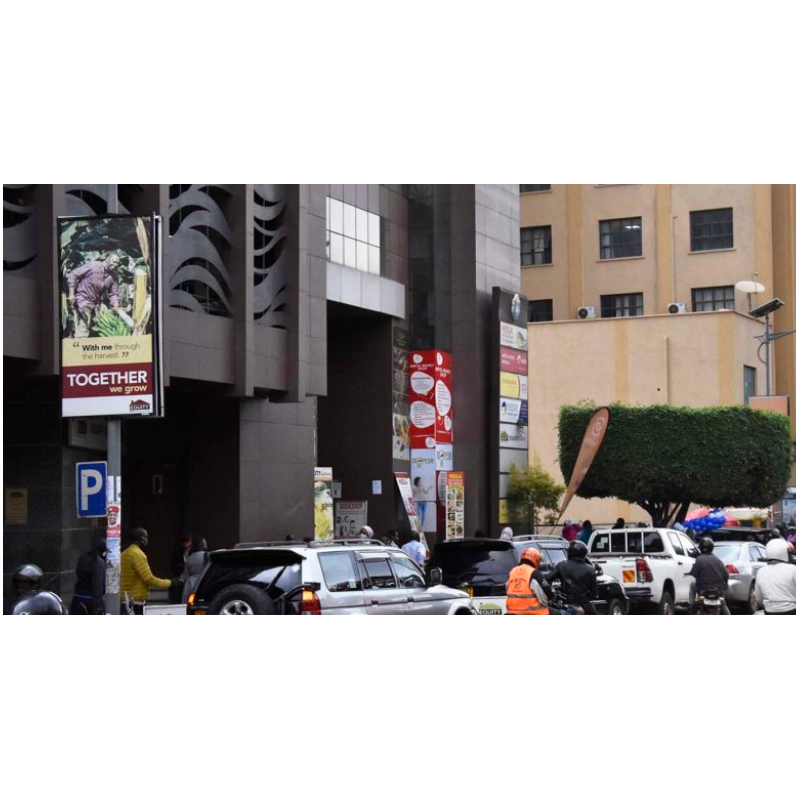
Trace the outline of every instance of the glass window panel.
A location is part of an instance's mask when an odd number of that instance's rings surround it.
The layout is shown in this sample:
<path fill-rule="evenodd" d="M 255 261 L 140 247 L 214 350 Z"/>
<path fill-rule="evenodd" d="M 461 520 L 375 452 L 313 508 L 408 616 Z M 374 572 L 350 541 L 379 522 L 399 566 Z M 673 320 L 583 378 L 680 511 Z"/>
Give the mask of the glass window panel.
<path fill-rule="evenodd" d="M 369 271 L 373 274 L 380 274 L 381 270 L 381 262 L 380 247 L 370 246 L 369 249 Z"/>
<path fill-rule="evenodd" d="M 329 230 L 338 233 L 344 233 L 344 204 L 340 201 L 330 198 L 329 199 L 329 207 L 328 226 Z"/>
<path fill-rule="evenodd" d="M 343 204 L 344 208 L 344 233 L 345 235 L 354 239 L 356 238 L 356 208 L 348 204 Z"/>
<path fill-rule="evenodd" d="M 357 252 L 357 269 L 364 271 L 369 271 L 369 246 L 364 242 L 359 241 L 356 242 Z"/>
<path fill-rule="evenodd" d="M 340 234 L 334 233 L 329 233 L 329 248 L 328 259 L 333 262 L 339 264 L 344 263 L 344 239 Z"/>
<path fill-rule="evenodd" d="M 349 267 L 356 268 L 357 265 L 356 260 L 356 240 L 346 237 L 344 239 L 344 264 Z"/>
<path fill-rule="evenodd" d="M 356 209 L 356 238 L 362 242 L 367 242 L 369 237 L 368 224 L 368 212 L 361 209 Z"/>
<path fill-rule="evenodd" d="M 379 247 L 380 245 L 380 217 L 375 214 L 369 214 L 369 234 L 368 238 L 369 244 Z"/>

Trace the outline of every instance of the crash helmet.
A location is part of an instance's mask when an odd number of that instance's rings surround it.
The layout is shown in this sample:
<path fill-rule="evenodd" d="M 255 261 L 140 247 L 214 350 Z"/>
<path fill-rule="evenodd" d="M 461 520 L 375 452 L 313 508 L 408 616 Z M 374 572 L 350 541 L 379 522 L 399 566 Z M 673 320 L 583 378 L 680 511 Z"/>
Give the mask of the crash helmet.
<path fill-rule="evenodd" d="M 706 554 L 711 554 L 714 549 L 714 543 L 712 539 L 708 537 L 702 537 L 699 542 L 699 549 L 701 553 Z"/>
<path fill-rule="evenodd" d="M 769 541 L 766 546 L 766 556 L 769 561 L 778 561 L 789 562 L 789 547 L 787 542 L 781 538 L 782 539 L 774 539 Z"/>
<path fill-rule="evenodd" d="M 588 549 L 585 543 L 577 539 L 570 542 L 567 551 L 567 557 L 571 560 L 583 560 L 587 558 L 588 554 Z"/>
<path fill-rule="evenodd" d="M 522 552 L 520 560 L 530 562 L 534 569 L 538 569 L 541 564 L 542 556 L 539 550 L 535 548 L 527 548 Z"/>
<path fill-rule="evenodd" d="M 14 571 L 12 578 L 12 582 L 15 593 L 19 595 L 29 592 L 40 590 L 43 577 L 43 572 L 39 567 L 33 564 L 23 564 Z"/>

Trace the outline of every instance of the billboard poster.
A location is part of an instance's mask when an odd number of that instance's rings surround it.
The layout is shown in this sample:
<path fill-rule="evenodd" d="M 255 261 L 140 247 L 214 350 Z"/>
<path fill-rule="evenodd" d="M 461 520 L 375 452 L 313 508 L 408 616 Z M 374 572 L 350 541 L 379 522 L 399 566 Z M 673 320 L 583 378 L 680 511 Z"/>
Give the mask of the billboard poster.
<path fill-rule="evenodd" d="M 335 538 L 357 538 L 361 527 L 367 524 L 368 501 L 335 501 Z"/>
<path fill-rule="evenodd" d="M 410 427 L 412 448 L 431 448 L 440 443 L 453 443 L 452 370 L 450 354 L 436 350 L 410 352 L 408 360 L 409 369 Z"/>
<path fill-rule="evenodd" d="M 521 400 L 516 400 L 505 398 L 500 398 L 500 410 L 499 421 L 502 423 L 527 425 L 528 421 L 528 405 L 527 401 Z"/>
<path fill-rule="evenodd" d="M 521 425 L 506 424 L 500 423 L 500 446 L 504 448 L 509 448 L 527 450 L 528 446 L 528 430 L 527 426 Z"/>
<path fill-rule="evenodd" d="M 465 535 L 465 476 L 463 472 L 450 470 L 447 474 L 446 485 L 446 514 L 445 535 L 447 540 L 463 539 Z"/>
<path fill-rule="evenodd" d="M 62 417 L 124 416 L 158 416 L 162 413 L 163 389 L 161 378 L 160 317 L 160 257 L 159 252 L 160 218 L 119 215 L 110 215 L 102 217 L 58 218 L 59 322 L 61 348 Z"/>
<path fill-rule="evenodd" d="M 527 352 L 521 351 L 506 347 L 500 347 L 500 368 L 501 372 L 507 372 L 519 375 L 528 375 L 528 367 Z"/>
<path fill-rule="evenodd" d="M 411 454 L 411 492 L 417 515 L 423 530 L 435 533 L 436 527 L 436 514 L 435 510 L 436 492 L 436 449 L 414 449 Z"/>
<path fill-rule="evenodd" d="M 314 467 L 314 538 L 318 541 L 324 541 L 332 539 L 334 534 L 334 503 L 332 495 L 332 468 Z"/>
<path fill-rule="evenodd" d="M 416 507 L 412 496 L 411 481 L 409 474 L 397 472 L 395 475 L 396 482 L 412 529 L 418 533 L 422 534 L 422 527 L 416 513 Z"/>
<path fill-rule="evenodd" d="M 392 412 L 392 449 L 393 459 L 407 462 L 410 457 L 410 411 L 408 395 L 409 387 L 408 355 L 409 341 L 409 332 L 401 327 L 394 327 L 392 334 L 392 373 L 393 377 Z"/>
<path fill-rule="evenodd" d="M 528 347 L 528 332 L 526 328 L 502 322 L 500 324 L 500 342 L 501 346 L 527 351 Z"/>
<path fill-rule="evenodd" d="M 503 397 L 526 400 L 528 399 L 528 380 L 527 376 L 516 375 L 510 373 L 500 372 L 500 395 Z"/>

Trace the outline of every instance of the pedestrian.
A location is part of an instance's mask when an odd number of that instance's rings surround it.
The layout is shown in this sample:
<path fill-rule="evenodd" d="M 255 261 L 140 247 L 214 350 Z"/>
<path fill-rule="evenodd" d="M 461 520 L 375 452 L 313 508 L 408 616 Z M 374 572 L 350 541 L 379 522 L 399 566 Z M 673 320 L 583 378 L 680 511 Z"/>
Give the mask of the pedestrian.
<path fill-rule="evenodd" d="M 755 596 L 758 604 L 763 606 L 766 615 L 796 615 L 796 565 L 789 563 L 789 543 L 780 538 L 769 541 L 766 546 L 766 552 L 767 562 L 756 574 Z"/>
<path fill-rule="evenodd" d="M 395 530 L 390 530 L 383 538 L 384 544 L 387 546 L 399 549 L 399 533 Z"/>
<path fill-rule="evenodd" d="M 187 557 L 183 577 L 183 590 L 181 600 L 186 605 L 189 595 L 195 591 L 199 582 L 201 576 L 209 560 L 209 555 L 207 542 L 204 537 L 195 537 L 193 540 L 192 553 Z"/>
<path fill-rule="evenodd" d="M 121 260 L 119 255 L 112 251 L 104 254 L 102 261 L 91 261 L 71 270 L 67 276 L 68 295 L 67 299 L 68 309 L 74 318 L 74 338 L 86 338 L 91 336 L 91 328 L 97 314 L 98 306 L 107 299 L 112 310 L 116 311 L 119 307 L 119 290 L 116 272 Z"/>
<path fill-rule="evenodd" d="M 181 602 L 181 590 L 177 580 L 181 579 L 184 573 L 186 561 L 191 552 L 193 537 L 189 532 L 183 531 L 180 542 L 172 552 L 170 556 L 170 572 L 172 579 L 177 581 L 171 585 L 169 592 L 169 601 L 174 604 Z"/>
<path fill-rule="evenodd" d="M 98 530 L 93 535 L 92 545 L 90 549 L 79 557 L 76 567 L 76 581 L 69 613 L 73 615 L 83 615 L 87 614 L 98 615 L 104 613 L 104 600 L 106 580 L 106 535 L 104 530 Z"/>
<path fill-rule="evenodd" d="M 562 537 L 569 542 L 574 541 L 581 527 L 575 523 L 573 519 L 566 519 L 562 531 Z"/>
<path fill-rule="evenodd" d="M 616 521 L 612 527 L 612 529 L 624 529 L 626 524 L 624 518 L 620 517 L 618 517 Z"/>
<path fill-rule="evenodd" d="M 512 541 L 514 536 L 512 528 L 508 527 L 504 527 L 500 533 L 500 540 L 508 541 Z"/>
<path fill-rule="evenodd" d="M 582 542 L 588 546 L 591 536 L 594 531 L 591 521 L 587 519 L 583 521 L 579 534 L 577 538 Z"/>
<path fill-rule="evenodd" d="M 369 525 L 365 525 L 360 528 L 359 533 L 359 539 L 366 540 L 370 540 L 374 538 L 374 531 Z"/>
<path fill-rule="evenodd" d="M 147 531 L 143 528 L 137 527 L 132 530 L 130 535 L 131 543 L 122 553 L 120 564 L 120 594 L 123 607 L 123 613 L 143 614 L 145 604 L 149 598 L 149 589 L 169 589 L 173 584 L 180 585 L 180 578 L 164 579 L 154 576 L 151 571 L 145 551 L 149 540 Z"/>
<path fill-rule="evenodd" d="M 417 563 L 420 567 L 424 567 L 426 559 L 426 548 L 421 544 L 419 532 L 413 531 L 409 533 L 409 541 L 400 548 Z"/>

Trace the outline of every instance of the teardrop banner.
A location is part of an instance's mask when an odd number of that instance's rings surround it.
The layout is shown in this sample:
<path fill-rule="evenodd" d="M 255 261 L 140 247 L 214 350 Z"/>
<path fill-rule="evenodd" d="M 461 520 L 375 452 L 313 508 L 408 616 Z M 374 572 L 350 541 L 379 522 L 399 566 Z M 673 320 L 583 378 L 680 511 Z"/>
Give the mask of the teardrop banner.
<path fill-rule="evenodd" d="M 589 470 L 605 437 L 610 419 L 610 408 L 604 407 L 598 410 L 591 418 L 587 426 L 579 453 L 564 497 L 558 519 L 562 517 L 569 503 L 576 493 Z"/>

